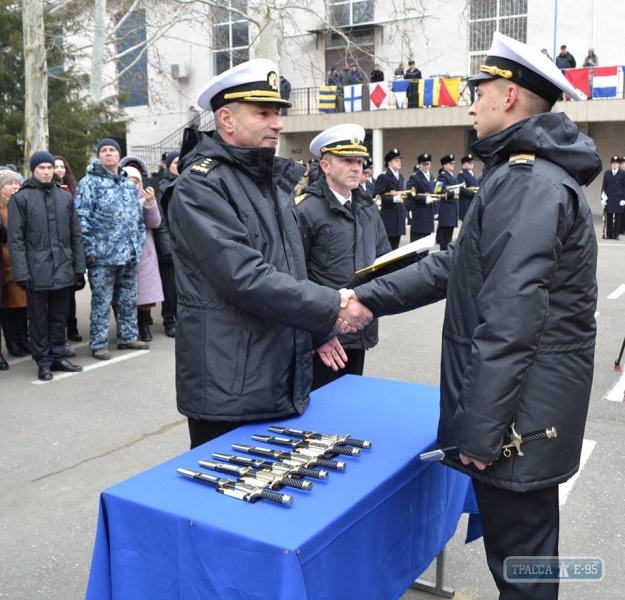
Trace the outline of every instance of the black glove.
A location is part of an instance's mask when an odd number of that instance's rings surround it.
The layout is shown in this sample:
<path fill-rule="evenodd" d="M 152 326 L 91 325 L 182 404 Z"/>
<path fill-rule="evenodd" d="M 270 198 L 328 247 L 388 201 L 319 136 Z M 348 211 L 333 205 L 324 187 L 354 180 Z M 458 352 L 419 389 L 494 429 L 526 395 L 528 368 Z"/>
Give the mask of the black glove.
<path fill-rule="evenodd" d="M 75 276 L 74 286 L 76 290 L 81 290 L 85 288 L 86 284 L 85 278 L 83 273 L 76 273 Z"/>
<path fill-rule="evenodd" d="M 30 280 L 26 280 L 22 281 L 15 281 L 16 285 L 18 285 L 23 291 L 28 292 L 30 288 Z"/>

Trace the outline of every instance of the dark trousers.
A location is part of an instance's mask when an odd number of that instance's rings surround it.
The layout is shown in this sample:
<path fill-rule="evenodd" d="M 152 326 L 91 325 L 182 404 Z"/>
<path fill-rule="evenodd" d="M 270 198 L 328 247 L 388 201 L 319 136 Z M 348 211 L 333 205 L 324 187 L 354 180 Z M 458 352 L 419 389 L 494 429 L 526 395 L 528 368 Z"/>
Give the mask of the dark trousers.
<path fill-rule="evenodd" d="M 68 313 L 67 326 L 68 334 L 77 334 L 78 332 L 77 328 L 76 309 L 76 305 L 75 296 L 76 288 L 72 286 L 70 289 L 69 298 L 69 306 Z"/>
<path fill-rule="evenodd" d="M 557 600 L 559 583 L 523 583 L 506 581 L 504 575 L 504 561 L 509 556 L 558 557 L 559 517 L 558 486 L 527 492 L 515 492 L 483 484 L 474 479 L 473 483 L 483 528 L 486 557 L 490 571 L 500 592 L 499 600 Z"/>
<path fill-rule="evenodd" d="M 173 263 L 169 262 L 159 262 L 159 270 L 163 287 L 164 299 L 161 305 L 161 314 L 163 321 L 165 327 L 175 326 L 176 322 L 177 308 L 176 288 L 174 268 Z"/>
<path fill-rule="evenodd" d="M 239 427 L 243 423 L 237 422 L 213 421 L 200 420 L 188 418 L 188 423 L 190 438 L 190 448 L 192 449 Z"/>
<path fill-rule="evenodd" d="M 38 291 L 29 291 L 27 297 L 30 341 L 32 356 L 39 366 L 50 366 L 53 362 L 64 358 L 63 350 L 66 342 L 65 332 L 69 303 L 70 287 L 58 290 Z"/>
<path fill-rule="evenodd" d="M 623 215 L 620 213 L 611 213 L 607 212 L 606 215 L 606 235 L 607 239 L 615 239 L 619 237 L 621 229 L 621 222 Z"/>
<path fill-rule="evenodd" d="M 359 375 L 363 374 L 365 358 L 365 349 L 345 349 L 348 359 L 345 369 L 340 369 L 336 372 L 324 364 L 316 353 L 313 358 L 313 378 L 312 391 L 334 381 L 347 374 Z"/>
<path fill-rule="evenodd" d="M 415 232 L 411 230 L 410 233 L 410 243 L 429 236 L 429 233 L 423 233 Z M 430 251 L 426 250 L 416 255 L 415 262 L 417 262 L 428 256 L 429 252 Z"/>
<path fill-rule="evenodd" d="M 448 227 L 439 225 L 437 229 L 437 241 L 440 247 L 441 252 L 442 251 L 446 250 L 448 245 L 452 240 L 454 227 Z"/>
<path fill-rule="evenodd" d="M 396 236 L 388 236 L 389 243 L 391 247 L 392 250 L 396 249 L 399 247 L 399 243 L 401 238 L 401 234 Z"/>

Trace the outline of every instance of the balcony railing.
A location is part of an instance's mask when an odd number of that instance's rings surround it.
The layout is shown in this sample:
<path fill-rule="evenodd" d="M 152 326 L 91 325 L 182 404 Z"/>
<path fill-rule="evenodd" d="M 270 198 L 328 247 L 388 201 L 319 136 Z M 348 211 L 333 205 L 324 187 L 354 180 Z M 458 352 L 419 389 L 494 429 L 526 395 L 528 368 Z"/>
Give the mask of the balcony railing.
<path fill-rule="evenodd" d="M 289 99 L 293 106 L 285 112 L 287 116 L 306 115 L 318 114 L 324 112 L 350 112 L 348 103 L 347 111 L 344 90 L 340 85 L 337 90 L 336 108 L 329 111 L 320 109 L 320 87 L 301 88 L 293 89 Z M 427 80 L 410 80 L 410 84 L 405 98 L 401 95 L 399 101 L 397 95 L 393 90 L 393 81 L 380 82 L 387 95 L 387 101 L 386 110 L 400 110 L 420 107 L 419 94 L 419 89 Z M 473 103 L 474 92 L 466 76 L 462 76 L 457 106 L 468 107 Z M 597 100 L 620 99 L 625 98 L 625 88 L 623 70 L 620 66 L 615 68 L 616 94 L 607 98 L 582 98 L 586 100 Z M 362 90 L 362 108 L 353 112 L 372 111 L 372 100 L 369 95 L 372 84 L 364 83 Z M 593 69 L 587 69 L 589 82 L 590 96 L 592 96 L 593 78 Z M 427 107 L 446 108 L 450 106 L 430 103 Z M 441 76 L 440 79 L 450 79 L 450 76 Z M 571 72 L 579 72 L 583 69 L 575 69 Z"/>

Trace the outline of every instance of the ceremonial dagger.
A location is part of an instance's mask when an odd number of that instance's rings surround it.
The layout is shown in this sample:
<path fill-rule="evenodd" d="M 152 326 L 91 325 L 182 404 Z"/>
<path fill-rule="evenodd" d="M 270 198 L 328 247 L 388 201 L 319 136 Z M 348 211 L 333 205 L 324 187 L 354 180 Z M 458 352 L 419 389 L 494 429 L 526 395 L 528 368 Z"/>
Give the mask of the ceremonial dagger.
<path fill-rule="evenodd" d="M 308 477 L 316 479 L 325 479 L 329 476 L 327 471 L 310 468 L 299 465 L 290 465 L 286 463 L 251 458 L 228 454 L 218 453 L 213 453 L 212 456 L 222 461 L 241 465 L 251 467 L 255 469 L 266 469 L 272 472 L 280 474 L 287 473 L 291 476 L 298 477 Z"/>
<path fill-rule="evenodd" d="M 317 453 L 307 454 L 308 450 L 304 449 L 299 449 L 295 452 L 289 452 L 274 450 L 267 448 L 237 444 L 232 444 L 233 449 L 268 458 L 274 458 L 286 464 L 296 464 L 308 467 L 318 466 L 333 470 L 344 471 L 347 464 L 343 461 L 336 461 L 325 458 Z"/>
<path fill-rule="evenodd" d="M 293 500 L 292 496 L 250 485 L 226 478 L 217 477 L 196 471 L 182 468 L 178 468 L 177 472 L 198 481 L 212 485 L 216 488 L 216 491 L 225 495 L 249 502 L 254 503 L 262 498 L 266 499 L 279 504 L 291 506 Z"/>
<path fill-rule="evenodd" d="M 293 487 L 299 489 L 308 491 L 312 489 L 312 483 L 304 480 L 289 477 L 287 473 L 279 474 L 264 470 L 257 470 L 251 467 L 239 466 L 232 464 L 200 460 L 198 465 L 213 470 L 238 475 L 241 482 L 257 487 L 267 487 L 271 489 L 280 489 L 285 486 Z"/>
<path fill-rule="evenodd" d="M 349 433 L 343 436 L 319 433 L 314 431 L 306 431 L 295 429 L 273 426 L 269 426 L 268 429 L 273 432 L 284 434 L 310 441 L 316 440 L 325 445 L 337 444 L 342 445 L 358 447 L 359 448 L 370 449 L 373 444 L 369 441 L 352 438 Z"/>
<path fill-rule="evenodd" d="M 359 448 L 342 445 L 337 443 L 333 443 L 328 445 L 317 442 L 312 442 L 301 440 L 296 440 L 280 437 L 254 434 L 250 437 L 255 440 L 279 445 L 288 446 L 295 450 L 310 450 L 316 452 L 321 455 L 332 454 L 340 454 L 350 456 L 358 456 L 361 451 Z"/>
<path fill-rule="evenodd" d="M 505 437 L 510 441 L 503 445 L 502 449 L 504 457 L 509 458 L 512 454 L 512 449 L 516 449 L 519 456 L 525 456 L 520 447 L 523 443 L 546 439 L 557 438 L 557 432 L 555 427 L 519 434 L 515 431 L 514 422 L 510 427 Z M 453 446 L 445 448 L 438 449 L 418 455 L 420 460 L 427 462 L 439 461 L 445 459 L 459 459 L 459 450 L 457 446 Z"/>

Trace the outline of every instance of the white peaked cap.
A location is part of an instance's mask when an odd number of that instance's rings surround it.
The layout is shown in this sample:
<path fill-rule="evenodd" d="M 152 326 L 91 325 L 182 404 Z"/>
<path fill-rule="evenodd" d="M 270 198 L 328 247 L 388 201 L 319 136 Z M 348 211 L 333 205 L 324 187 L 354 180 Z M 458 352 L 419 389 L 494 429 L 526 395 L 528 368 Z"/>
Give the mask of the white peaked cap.
<path fill-rule="evenodd" d="M 349 157 L 356 157 L 369 158 L 368 149 L 364 146 L 365 130 L 362 126 L 355 124 L 339 124 L 325 130 L 316 136 L 310 144 L 309 148 L 311 153 L 315 156 L 320 157 L 327 152 L 338 156 Z"/>
<path fill-rule="evenodd" d="M 562 73 L 552 60 L 545 55 L 540 50 L 506 36 L 498 32 L 494 32 L 493 41 L 484 65 L 480 68 L 480 73 L 470 78 L 471 82 L 477 84 L 481 81 L 498 78 L 507 79 L 529 90 L 548 101 L 553 105 L 563 93 L 575 100 L 580 100 L 578 92 Z"/>
<path fill-rule="evenodd" d="M 272 103 L 282 106 L 290 107 L 292 104 L 280 97 L 278 70 L 276 64 L 268 59 L 255 59 L 240 64 L 222 73 L 213 79 L 200 91 L 197 102 L 202 109 L 215 111 L 230 102 L 249 102 Z"/>

